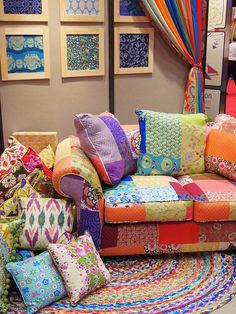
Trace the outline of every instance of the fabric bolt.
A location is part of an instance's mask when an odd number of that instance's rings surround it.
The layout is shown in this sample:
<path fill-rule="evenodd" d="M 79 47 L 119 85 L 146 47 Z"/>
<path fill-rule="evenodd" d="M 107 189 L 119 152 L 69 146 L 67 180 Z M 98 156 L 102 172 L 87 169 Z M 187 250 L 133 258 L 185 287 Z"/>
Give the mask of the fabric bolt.
<path fill-rule="evenodd" d="M 104 189 L 105 209 L 105 222 L 109 223 L 132 222 L 159 221 L 171 221 L 192 220 L 192 214 L 193 204 L 191 195 L 180 185 L 176 179 L 166 176 L 129 176 L 122 179 L 122 181 L 115 187 Z"/>
<path fill-rule="evenodd" d="M 24 0 L 3 0 L 4 13 L 7 14 L 42 14 L 42 0 L 30 0 L 32 1 Z"/>
<path fill-rule="evenodd" d="M 165 174 L 174 176 L 179 175 L 204 172 L 204 155 L 206 135 L 206 116 L 203 114 L 186 115 L 161 113 L 145 110 L 141 110 L 137 109 L 136 112 L 139 122 L 141 136 L 140 155 L 138 159 L 138 174 L 145 175 Z"/>
<path fill-rule="evenodd" d="M 44 72 L 44 60 L 43 39 L 43 35 L 26 35 L 6 35 L 7 56 L 8 62 L 8 74 L 17 73 L 33 73 Z"/>
<path fill-rule="evenodd" d="M 47 249 L 49 243 L 55 243 L 64 232 L 67 231 L 71 232 L 73 227 L 73 213 L 71 203 L 70 201 L 61 199 L 43 198 L 23 198 L 25 197 L 19 199 L 19 205 L 21 213 L 21 219 L 25 220 L 25 225 L 22 232 L 20 236 L 20 244 L 21 248 L 27 249 L 38 250 L 43 250 Z"/>
<path fill-rule="evenodd" d="M 145 16 L 145 14 L 140 5 L 138 0 L 119 0 L 119 14 L 122 16 Z"/>
<path fill-rule="evenodd" d="M 77 134 L 79 138 L 81 147 L 82 149 L 89 158 L 95 167 L 101 180 L 107 184 L 112 185 L 117 184 L 123 176 L 134 173 L 136 163 L 132 156 L 132 153 L 126 135 L 119 122 L 112 114 L 106 112 L 98 116 L 90 114 L 80 114 L 76 115 L 74 122 Z"/>
<path fill-rule="evenodd" d="M 99 13 L 99 0 L 66 0 L 66 12 L 68 15 L 81 16 L 97 16 Z"/>
<path fill-rule="evenodd" d="M 179 177 L 178 180 L 182 185 L 192 196 L 194 200 L 193 207 L 193 217 L 195 221 L 203 222 L 210 221 L 236 221 L 236 186 L 235 182 L 221 176 L 213 174 L 202 174 L 200 175 L 195 175 Z"/>
<path fill-rule="evenodd" d="M 78 71 L 78 70 L 82 71 L 89 70 L 99 70 L 99 35 L 95 34 L 79 34 L 77 35 L 67 35 L 66 39 L 67 43 L 67 67 L 68 71 Z"/>
<path fill-rule="evenodd" d="M 9 220 L 11 219 L 5 220 L 1 219 L 0 222 L 0 313 L 6 313 L 9 306 L 7 295 L 8 297 L 9 283 L 10 283 L 9 276 L 5 268 L 6 264 L 16 259 L 16 249 L 19 244 L 19 234 L 21 230 L 23 222 L 20 220 Z"/>
<path fill-rule="evenodd" d="M 120 68 L 139 68 L 148 67 L 149 63 L 149 34 L 135 34 L 123 33 L 125 34 L 120 34 Z"/>
<path fill-rule="evenodd" d="M 12 274 L 13 278 L 19 289 L 24 301 L 24 303 L 27 307 L 27 313 L 35 313 L 40 309 L 66 296 L 66 291 L 62 280 L 48 252 L 46 251 L 36 256 L 21 262 L 9 263 L 6 265 L 6 269 Z"/>
<path fill-rule="evenodd" d="M 75 241 L 65 245 L 61 244 L 49 244 L 48 250 L 64 281 L 66 289 L 72 305 L 76 305 L 83 297 L 110 282 L 111 278 L 109 273 L 94 246 L 92 239 L 90 235 L 85 235 L 80 237 Z"/>

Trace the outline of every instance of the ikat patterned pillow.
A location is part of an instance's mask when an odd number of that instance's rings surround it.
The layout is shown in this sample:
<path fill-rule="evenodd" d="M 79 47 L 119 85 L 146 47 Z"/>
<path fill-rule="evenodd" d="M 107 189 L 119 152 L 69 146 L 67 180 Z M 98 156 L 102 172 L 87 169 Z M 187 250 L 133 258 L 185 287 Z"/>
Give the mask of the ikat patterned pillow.
<path fill-rule="evenodd" d="M 9 263 L 6 265 L 6 269 L 11 273 L 15 282 L 18 287 L 23 299 L 24 303 L 27 307 L 27 313 L 31 314 L 36 312 L 40 309 L 66 296 L 66 291 L 62 280 L 48 252 L 46 251 L 36 256 L 21 262 Z"/>
<path fill-rule="evenodd" d="M 83 297 L 110 282 L 111 278 L 110 274 L 96 250 L 91 236 L 86 234 L 77 238 L 76 241 L 73 241 L 68 244 L 49 244 L 48 250 L 64 281 L 65 286 L 72 305 L 76 305 Z"/>
<path fill-rule="evenodd" d="M 69 200 L 48 198 L 23 198 L 25 197 L 19 199 L 19 205 L 21 212 L 21 218 L 25 221 L 25 225 L 23 230 L 20 236 L 20 247 L 25 249 L 38 250 L 46 250 L 49 243 L 56 243 L 60 236 L 66 231 L 71 232 L 73 228 L 73 214 L 71 202 Z"/>
<path fill-rule="evenodd" d="M 138 174 L 145 175 L 157 175 L 162 174 L 175 176 L 187 174 L 202 173 L 204 172 L 204 155 L 206 136 L 206 123 L 207 117 L 203 114 L 190 114 L 186 115 L 180 114 L 170 114 L 138 109 L 137 108 L 136 113 L 138 117 L 141 137 L 140 154 L 137 165 L 138 170 Z"/>
<path fill-rule="evenodd" d="M 93 164 L 97 171 L 101 180 L 110 186 L 119 183 L 123 176 L 134 173 L 136 168 L 136 162 L 133 158 L 127 137 L 118 120 L 110 113 L 106 112 L 98 116 L 90 114 L 77 114 L 74 120 L 76 131 L 80 141 L 81 147 Z"/>

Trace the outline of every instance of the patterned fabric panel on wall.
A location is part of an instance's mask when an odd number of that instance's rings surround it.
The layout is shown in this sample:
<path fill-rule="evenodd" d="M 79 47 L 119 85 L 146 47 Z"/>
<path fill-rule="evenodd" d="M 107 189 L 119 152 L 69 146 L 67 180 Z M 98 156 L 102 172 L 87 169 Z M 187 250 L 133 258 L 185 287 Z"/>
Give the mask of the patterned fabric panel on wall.
<path fill-rule="evenodd" d="M 148 67 L 149 62 L 148 58 L 149 52 L 149 34 L 120 34 L 120 67 L 123 68 L 144 67 Z"/>
<path fill-rule="evenodd" d="M 145 14 L 140 6 L 138 2 L 138 0 L 120 0 L 120 10 L 119 14 L 122 16 L 145 16 Z"/>
<path fill-rule="evenodd" d="M 78 15 L 95 16 L 99 15 L 99 0 L 67 0 L 66 5 L 66 13 L 69 15 L 73 15 L 77 16 Z"/>
<path fill-rule="evenodd" d="M 4 7 L 4 13 L 7 14 L 42 14 L 42 0 L 5 0 L 3 1 Z"/>
<path fill-rule="evenodd" d="M 8 67 L 8 73 L 27 73 L 44 72 L 44 62 L 43 39 L 43 35 L 7 35 L 6 38 L 7 51 Z"/>
<path fill-rule="evenodd" d="M 99 69 L 99 35 L 93 34 L 89 34 L 87 35 L 67 35 L 67 65 L 69 71 L 84 70 L 94 70 Z"/>

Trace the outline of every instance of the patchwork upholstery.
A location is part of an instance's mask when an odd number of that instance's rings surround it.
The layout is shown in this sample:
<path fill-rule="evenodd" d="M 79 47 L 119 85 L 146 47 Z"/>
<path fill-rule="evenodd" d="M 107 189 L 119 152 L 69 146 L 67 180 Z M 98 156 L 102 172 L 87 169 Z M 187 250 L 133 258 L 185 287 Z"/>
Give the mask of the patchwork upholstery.
<path fill-rule="evenodd" d="M 236 183 L 224 177 L 218 175 L 205 173 L 205 174 L 194 175 L 188 176 L 183 176 L 178 178 L 179 181 L 186 190 L 193 196 L 194 200 L 194 220 L 198 222 L 217 221 L 236 221 Z"/>
<path fill-rule="evenodd" d="M 214 222 L 202 223 L 191 221 L 187 221 L 185 222 L 148 223 L 130 224 L 105 224 L 103 228 L 102 236 L 101 253 L 103 256 L 144 254 L 157 254 L 166 253 L 187 252 L 210 251 L 226 250 L 231 248 L 235 248 L 236 234 L 236 222 Z"/>
<path fill-rule="evenodd" d="M 113 188 L 108 187 L 104 189 L 105 209 L 105 222 L 111 223 L 132 222 L 159 221 L 176 221 L 191 220 L 193 213 L 193 203 L 192 198 L 188 192 L 181 186 L 177 180 L 171 177 L 167 176 L 127 176 L 117 185 Z"/>

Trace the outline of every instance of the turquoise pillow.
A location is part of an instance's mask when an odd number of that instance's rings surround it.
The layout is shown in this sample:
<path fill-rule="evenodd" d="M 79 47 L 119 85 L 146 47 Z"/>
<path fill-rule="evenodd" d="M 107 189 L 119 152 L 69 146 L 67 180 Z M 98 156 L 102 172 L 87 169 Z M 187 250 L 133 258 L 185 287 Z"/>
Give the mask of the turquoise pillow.
<path fill-rule="evenodd" d="M 137 164 L 138 175 L 170 175 L 175 176 L 188 174 L 201 173 L 205 172 L 204 163 L 204 156 L 206 136 L 206 126 L 207 116 L 203 114 L 180 114 L 162 113 L 146 110 L 141 110 L 137 109 L 136 113 L 138 117 L 141 137 L 140 154 Z"/>
<path fill-rule="evenodd" d="M 27 314 L 35 313 L 35 312 L 44 307 L 66 296 L 67 294 L 62 280 L 48 252 L 47 251 L 36 256 L 21 262 L 12 262 L 7 264 L 6 268 L 12 275 L 16 284 L 17 285 L 22 296 L 24 302 L 27 307 Z"/>

